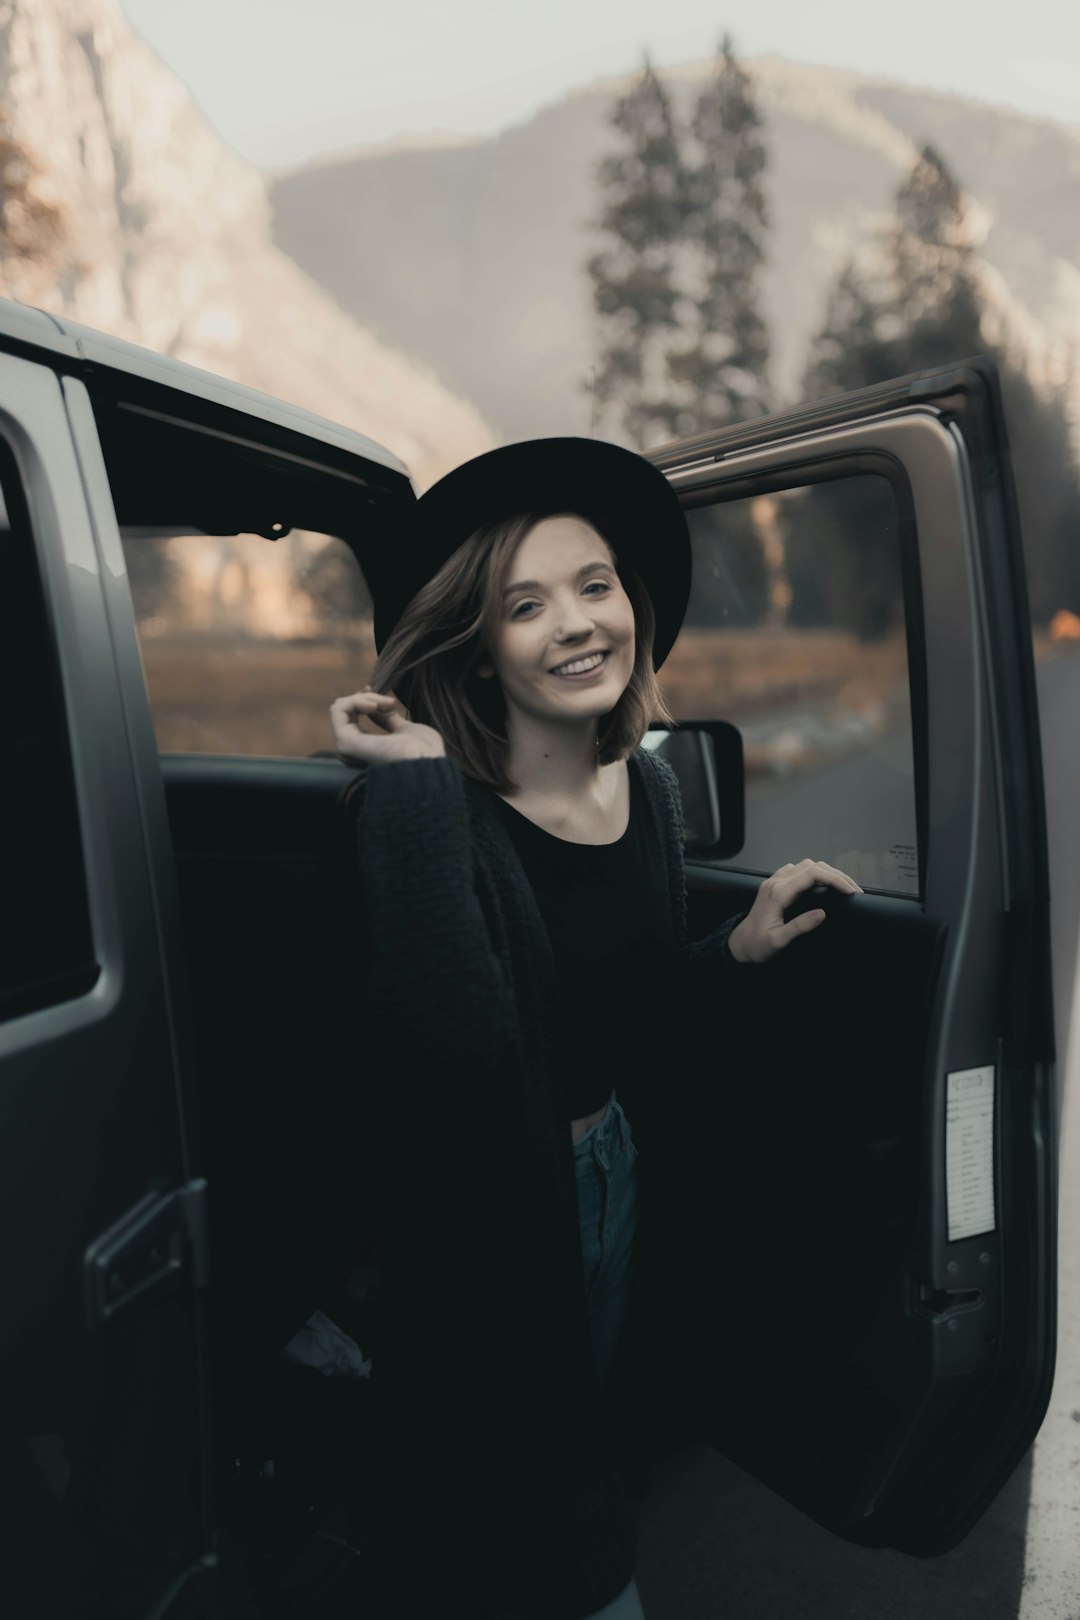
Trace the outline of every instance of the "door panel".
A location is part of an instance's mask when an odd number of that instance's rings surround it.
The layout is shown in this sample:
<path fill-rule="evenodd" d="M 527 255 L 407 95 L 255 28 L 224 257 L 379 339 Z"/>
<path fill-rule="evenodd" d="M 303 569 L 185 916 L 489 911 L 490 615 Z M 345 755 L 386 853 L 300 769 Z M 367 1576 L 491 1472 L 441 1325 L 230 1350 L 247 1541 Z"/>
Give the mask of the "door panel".
<path fill-rule="evenodd" d="M 130 1296 L 135 1278 L 114 1267 L 108 1283 L 129 1306 L 111 1322 L 102 1310 L 88 1311 L 84 1256 L 129 1210 L 190 1181 L 191 1169 L 177 1106 L 173 1040 L 137 795 L 91 529 L 58 382 L 50 370 L 0 355 L 0 470 L 7 516 L 3 526 L 5 694 L 9 792 L 4 795 L 5 997 L 0 1013 L 0 1214 L 5 1232 L 0 1470 L 2 1474 L 5 1595 L 19 1612 L 45 1616 L 164 1613 L 208 1548 L 200 1483 L 202 1432 L 190 1241 L 185 1230 L 168 1238 L 175 1265 L 141 1301 Z M 46 950 L 67 935 L 72 949 L 50 962 Z M 32 986 L 24 983 L 28 954 L 42 963 Z M 9 900 L 38 896 L 24 919 Z"/>
<path fill-rule="evenodd" d="M 734 1459 L 847 1538 L 931 1554 L 947 1549 L 971 1526 L 1036 1433 L 1052 1384 L 1054 1321 L 1054 1136 L 1045 828 L 1030 632 L 996 375 L 987 363 L 975 362 L 655 455 L 689 508 L 725 505 L 860 472 L 879 472 L 895 490 L 909 677 L 917 855 L 911 892 L 821 898 L 827 922 L 774 959 L 740 994 L 738 1017 L 711 980 L 701 980 L 697 1003 L 724 1079 L 692 1102 L 709 1122 L 693 1182 L 693 1217 L 704 1239 L 684 1277 L 695 1378 L 693 1422 Z M 727 868 L 691 868 L 692 916 L 699 933 L 751 902 L 761 876 L 738 872 L 738 856 Z M 842 802 L 843 777 L 834 759 L 818 767 L 817 788 Z M 782 860 L 836 857 L 794 841 Z M 711 1259 L 717 1286 L 701 1287 L 703 1254 Z M 748 803 L 748 845 L 755 839 L 754 806 Z"/>

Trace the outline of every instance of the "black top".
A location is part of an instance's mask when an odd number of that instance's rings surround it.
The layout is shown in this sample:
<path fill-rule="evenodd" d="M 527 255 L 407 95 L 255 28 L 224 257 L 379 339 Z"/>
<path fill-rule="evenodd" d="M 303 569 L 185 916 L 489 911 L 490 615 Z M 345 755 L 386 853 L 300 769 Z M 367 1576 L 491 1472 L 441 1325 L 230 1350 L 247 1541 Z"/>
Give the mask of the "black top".
<path fill-rule="evenodd" d="M 560 990 L 563 1045 L 563 1099 L 568 1119 L 577 1119 L 600 1110 L 641 1048 L 632 1011 L 665 1004 L 662 980 L 671 972 L 676 943 L 665 857 L 636 772 L 630 771 L 630 817 L 624 835 L 607 845 L 574 844 L 543 829 L 503 800 L 497 800 L 515 849 L 531 885 L 551 941 Z"/>

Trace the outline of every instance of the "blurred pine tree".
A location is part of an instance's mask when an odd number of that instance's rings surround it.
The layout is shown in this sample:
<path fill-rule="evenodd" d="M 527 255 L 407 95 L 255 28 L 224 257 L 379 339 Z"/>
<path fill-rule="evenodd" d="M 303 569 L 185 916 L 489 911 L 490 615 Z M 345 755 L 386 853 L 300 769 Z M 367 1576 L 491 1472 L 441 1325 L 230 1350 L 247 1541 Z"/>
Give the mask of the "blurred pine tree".
<path fill-rule="evenodd" d="M 759 306 L 759 277 L 765 258 L 768 221 L 763 182 L 768 161 L 761 121 L 749 78 L 737 60 L 730 35 L 724 35 L 715 71 L 698 98 L 690 127 L 696 159 L 688 168 L 685 224 L 688 307 L 680 326 L 681 342 L 668 353 L 668 371 L 673 383 L 672 437 L 684 437 L 764 413 L 768 408 L 769 334 Z"/>
<path fill-rule="evenodd" d="M 598 418 L 607 418 L 630 443 L 639 448 L 669 433 L 671 417 L 666 366 L 667 347 L 678 322 L 675 252 L 684 232 L 687 183 L 672 107 L 667 92 L 646 57 L 642 75 L 612 109 L 611 124 L 621 137 L 621 148 L 602 159 L 598 175 L 604 203 L 600 224 L 608 243 L 588 264 L 602 337 L 597 363 L 590 382 Z"/>
<path fill-rule="evenodd" d="M 946 364 L 980 353 L 991 356 L 1000 368 L 1024 540 L 1033 623 L 1045 624 L 1057 608 L 1080 609 L 1080 473 L 1070 431 L 1066 383 L 1034 383 L 1027 358 L 1005 332 L 994 340 L 987 335 L 983 299 L 963 191 L 942 155 L 926 145 L 896 192 L 896 218 L 875 236 L 862 260 L 848 260 L 839 273 L 827 303 L 824 322 L 813 343 L 804 376 L 804 395 L 809 401 Z M 862 591 L 846 595 L 844 610 L 854 629 L 887 628 L 890 617 L 877 597 L 876 581 L 884 577 L 869 534 L 882 533 L 868 528 L 867 549 L 861 566 Z"/>

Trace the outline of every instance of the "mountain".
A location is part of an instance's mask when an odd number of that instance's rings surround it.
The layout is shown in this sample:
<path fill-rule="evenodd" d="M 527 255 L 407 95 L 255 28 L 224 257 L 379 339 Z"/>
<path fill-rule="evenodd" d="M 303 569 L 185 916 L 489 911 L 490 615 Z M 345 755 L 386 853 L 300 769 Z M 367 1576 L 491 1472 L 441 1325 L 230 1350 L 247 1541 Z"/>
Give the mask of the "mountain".
<path fill-rule="evenodd" d="M 421 486 L 495 441 L 477 409 L 456 396 L 423 365 L 406 359 L 345 312 L 272 241 L 265 179 L 240 161 L 208 127 L 181 83 L 130 29 L 116 0 L 5 0 L 0 12 L 0 132 L 8 149 L 3 178 L 9 202 L 14 184 L 50 226 L 50 253 L 0 257 L 0 291 L 238 380 L 358 429 L 400 456 Z"/>
<path fill-rule="evenodd" d="M 277 176 L 271 187 L 274 240 L 346 309 L 361 316 L 385 340 L 432 365 L 447 385 L 472 400 L 505 438 L 591 430 L 586 384 L 595 340 L 586 262 L 597 243 L 595 169 L 610 139 L 607 111 L 630 80 L 614 78 L 574 92 L 493 138 L 392 150 L 370 149 Z M 890 212 L 896 186 L 926 141 L 937 146 L 968 193 L 979 234 L 979 272 L 994 328 L 1005 325 L 1026 352 L 1033 372 L 1062 377 L 1080 334 L 1080 130 L 965 99 L 833 69 L 795 64 L 771 57 L 746 64 L 760 100 L 771 159 L 767 181 L 772 233 L 762 298 L 773 330 L 774 384 L 781 400 L 797 399 L 808 343 L 821 321 L 827 290 L 840 264 Z M 677 102 L 686 105 L 712 67 L 702 62 L 662 74 Z"/>

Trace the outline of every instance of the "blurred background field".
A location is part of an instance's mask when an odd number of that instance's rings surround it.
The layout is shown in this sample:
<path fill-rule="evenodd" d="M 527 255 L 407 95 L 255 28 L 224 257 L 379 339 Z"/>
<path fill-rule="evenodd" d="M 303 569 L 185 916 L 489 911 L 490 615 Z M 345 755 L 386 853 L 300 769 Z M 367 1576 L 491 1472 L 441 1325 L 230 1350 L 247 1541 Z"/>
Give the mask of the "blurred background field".
<path fill-rule="evenodd" d="M 664 692 L 677 719 L 727 718 L 743 728 L 747 775 L 778 775 L 864 745 L 868 737 L 884 734 L 906 715 L 906 649 L 898 636 L 869 649 L 849 633 L 735 628 L 717 633 L 687 629 L 661 673 Z M 143 655 L 159 744 L 163 751 L 306 756 L 333 747 L 327 709 L 332 700 L 365 685 L 375 659 L 370 621 L 360 621 L 353 635 L 330 640 L 161 635 L 143 641 Z M 1040 662 L 1078 652 L 1080 640 L 1037 633 L 1035 655 Z M 821 716 L 832 716 L 832 730 L 823 727 Z"/>

